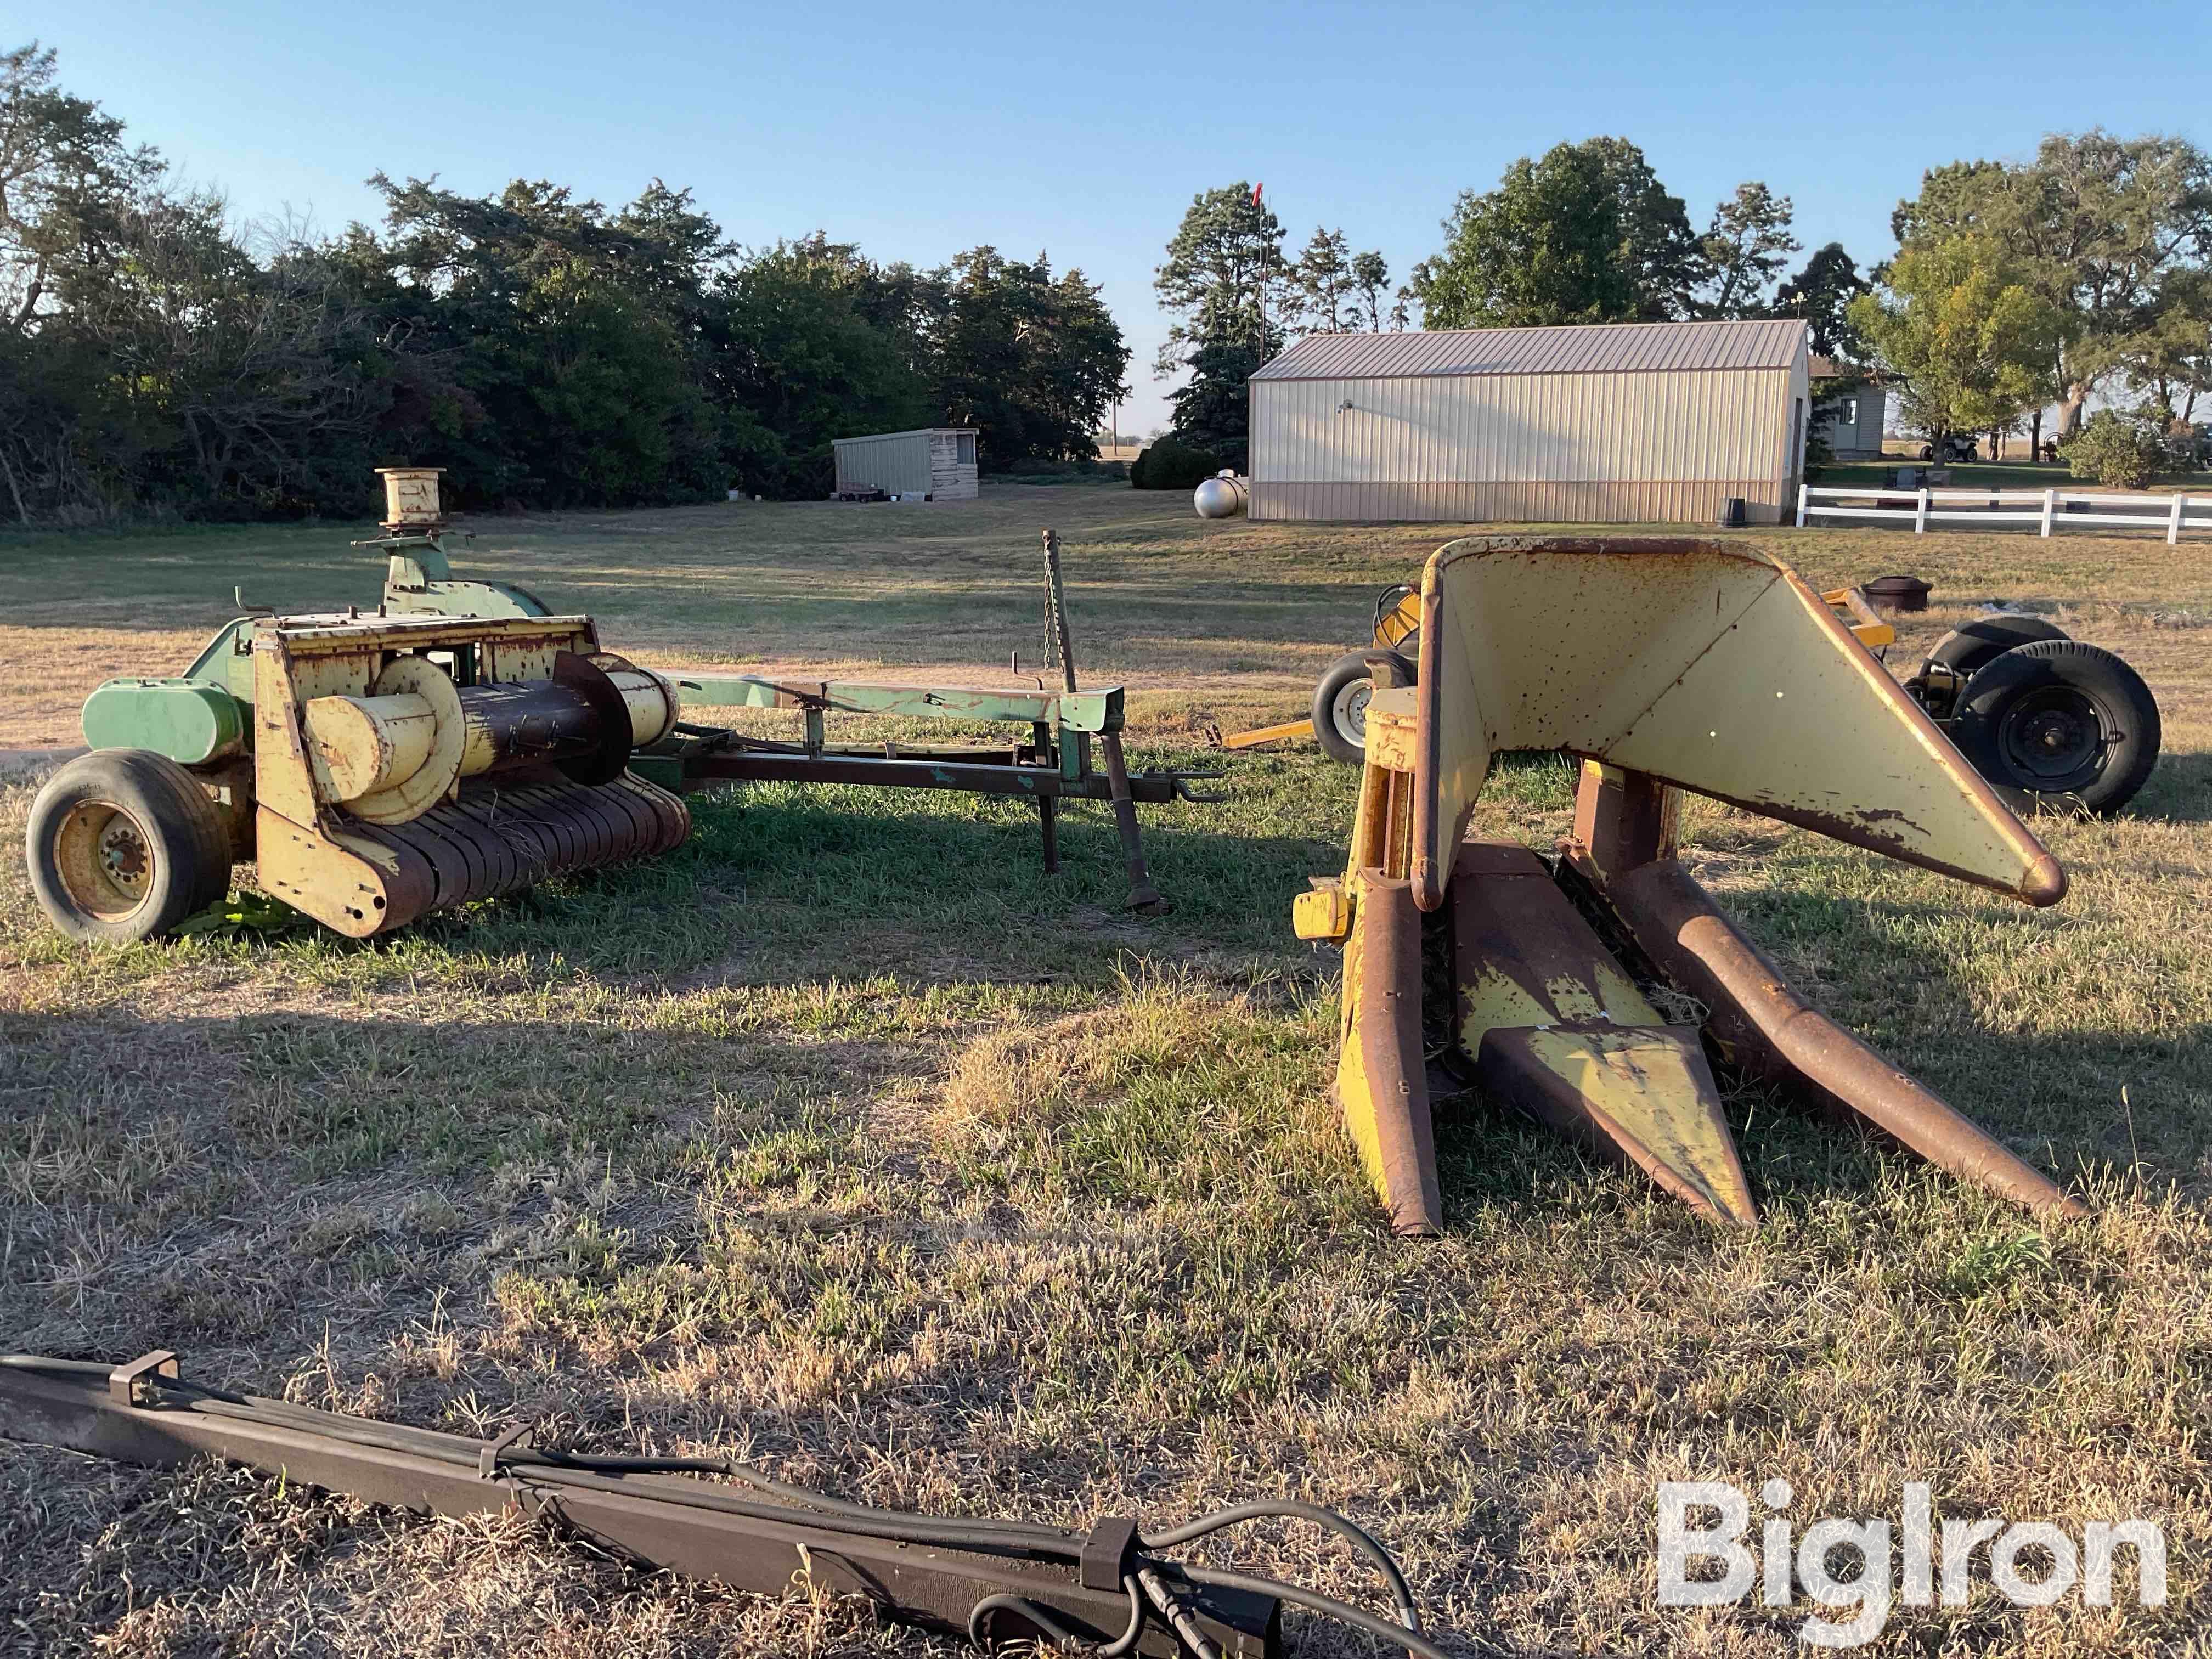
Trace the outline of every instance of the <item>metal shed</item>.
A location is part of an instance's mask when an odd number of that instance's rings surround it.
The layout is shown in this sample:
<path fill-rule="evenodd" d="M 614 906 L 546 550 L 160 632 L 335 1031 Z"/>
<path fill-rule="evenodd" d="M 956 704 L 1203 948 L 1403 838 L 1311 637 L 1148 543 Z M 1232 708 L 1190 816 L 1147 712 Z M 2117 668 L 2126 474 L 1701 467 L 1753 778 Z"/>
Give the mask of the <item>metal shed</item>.
<path fill-rule="evenodd" d="M 978 495 L 977 434 L 974 428 L 924 428 L 834 440 L 836 490 L 839 494 L 880 489 L 890 494 L 943 501 L 975 498 Z"/>
<path fill-rule="evenodd" d="M 1751 523 L 1782 522 L 1802 471 L 1808 389 L 1808 329 L 1801 320 L 1668 323 L 1309 336 L 1261 369 L 1250 379 L 1250 518 L 1282 520 L 1626 522 L 1712 520 L 1728 497 L 1742 497 Z"/>

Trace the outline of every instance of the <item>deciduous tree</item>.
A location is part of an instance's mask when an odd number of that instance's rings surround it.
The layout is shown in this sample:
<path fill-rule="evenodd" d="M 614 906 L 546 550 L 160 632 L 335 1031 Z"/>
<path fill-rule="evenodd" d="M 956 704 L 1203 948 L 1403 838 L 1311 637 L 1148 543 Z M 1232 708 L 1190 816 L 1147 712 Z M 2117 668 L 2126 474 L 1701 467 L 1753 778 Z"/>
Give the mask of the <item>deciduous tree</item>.
<path fill-rule="evenodd" d="M 2055 343 L 2053 371 L 2063 433 L 2077 430 L 2089 398 L 2110 375 L 2142 368 L 2162 349 L 2166 318 L 2194 289 L 2175 278 L 2212 262 L 2212 161 L 2191 141 L 2158 134 L 2127 140 L 2096 129 L 2045 137 L 2033 163 L 1962 161 L 1929 171 L 1917 197 L 1899 204 L 1892 223 L 1903 247 L 1966 234 L 1985 237 L 2008 250 L 2037 291 L 2057 310 L 2063 322 Z"/>
<path fill-rule="evenodd" d="M 1959 235 L 1944 240 L 1916 242 L 1901 252 L 1885 274 L 1883 291 L 1860 295 L 1849 307 L 1850 319 L 1869 340 L 1881 365 L 1903 380 L 1905 416 L 1940 445 L 1948 433 L 1987 430 L 2013 419 L 2048 395 L 2061 320 L 2055 308 L 2036 291 L 2019 262 L 1988 239 Z"/>
<path fill-rule="evenodd" d="M 1621 256 L 1624 234 L 1616 189 L 1603 159 L 1582 147 L 1562 143 L 1535 161 L 1523 156 L 1510 165 L 1494 191 L 1462 192 L 1445 224 L 1446 246 L 1415 269 L 1413 283 L 1428 326 L 1444 329 L 1613 321 L 1633 315 L 1640 301 L 1632 276 Z"/>

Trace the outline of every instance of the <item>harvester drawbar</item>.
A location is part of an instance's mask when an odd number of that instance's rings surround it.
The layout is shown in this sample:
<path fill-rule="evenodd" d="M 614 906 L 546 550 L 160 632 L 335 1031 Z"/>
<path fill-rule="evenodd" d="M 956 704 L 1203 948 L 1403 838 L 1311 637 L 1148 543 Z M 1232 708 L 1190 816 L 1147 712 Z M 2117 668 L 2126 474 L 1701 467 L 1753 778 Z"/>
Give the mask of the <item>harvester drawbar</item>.
<path fill-rule="evenodd" d="M 1061 689 L 973 690 L 850 683 L 787 684 L 753 675 L 662 674 L 602 649 L 591 617 L 556 615 L 525 588 L 453 577 L 434 469 L 384 469 L 388 515 L 373 546 L 390 555 L 381 601 L 373 612 L 243 616 L 225 627 L 179 678 L 113 679 L 94 690 L 82 713 L 88 753 L 60 768 L 33 802 L 27 837 L 32 886 L 51 921 L 73 938 L 123 942 L 161 937 L 227 893 L 235 862 L 255 861 L 264 890 L 337 931 L 359 938 L 400 927 L 427 913 L 519 890 L 558 875 L 655 856 L 683 843 L 691 826 L 683 795 L 728 781 L 788 781 L 957 790 L 1028 798 L 1037 805 L 1047 871 L 1058 868 L 1055 808 L 1067 799 L 1110 803 L 1129 875 L 1128 908 L 1163 911 L 1139 843 L 1135 804 L 1206 799 L 1190 784 L 1210 773 L 1127 769 L 1121 757 L 1122 690 L 1079 686 L 1054 536 L 1046 532 L 1048 594 Z M 993 747 L 831 746 L 823 726 L 829 712 L 950 718 L 1026 727 L 1026 737 Z M 805 740 L 791 744 L 683 720 L 684 699 L 712 706 L 802 709 Z"/>
<path fill-rule="evenodd" d="M 1745 544 L 1680 539 L 1486 537 L 1452 542 L 1430 558 L 1420 586 L 1419 684 L 1376 688 L 1368 706 L 1364 769 L 1346 869 L 1295 900 L 1298 935 L 1345 946 L 1336 1098 L 1396 1231 L 1422 1236 L 1443 1226 L 1431 1109 L 1423 975 L 1425 918 L 1446 929 L 1451 965 L 1447 1060 L 1486 1092 L 1628 1165 L 1716 1221 L 1755 1225 L 1758 1212 L 1728 1125 L 1706 1046 L 1739 1070 L 1854 1115 L 1946 1170 L 2040 1214 L 2081 1215 L 2079 1200 L 1798 997 L 1778 968 L 1738 932 L 1676 857 L 1679 791 L 1690 790 L 2040 906 L 2057 902 L 2067 888 L 2060 866 L 1823 599 L 1783 563 Z M 1517 843 L 1465 838 L 1494 756 L 1514 750 L 1559 750 L 1582 761 L 1573 833 L 1550 861 Z M 1663 980 L 1704 1007 L 1696 1021 L 1664 1013 L 1645 989 Z M 1591 917 L 1630 946 L 1617 957 Z"/>
<path fill-rule="evenodd" d="M 1103 1517 L 1082 1533 L 1036 1522 L 924 1515 L 858 1504 L 778 1480 L 750 1466 L 708 1458 L 592 1455 L 534 1445 L 527 1424 L 483 1441 L 204 1386 L 183 1376 L 177 1354 L 161 1350 L 123 1364 L 0 1353 L 0 1438 L 56 1446 L 149 1467 L 180 1466 L 204 1455 L 407 1510 L 454 1517 L 514 1511 L 548 1521 L 621 1560 L 775 1596 L 796 1592 L 866 1597 L 885 1620 L 965 1634 L 985 1649 L 1005 1644 L 1082 1645 L 1109 1659 L 1133 1654 L 1200 1659 L 1276 1659 L 1283 1601 L 1340 1620 L 1419 1659 L 1447 1659 L 1427 1637 L 1401 1571 L 1371 1535 L 1345 1517 L 1301 1502 L 1265 1501 L 1236 1506 L 1175 1527 L 1142 1527 L 1132 1517 Z M 1393 1620 L 1287 1583 L 1176 1558 L 1183 1547 L 1261 1518 L 1299 1520 L 1334 1533 L 1375 1569 L 1393 1604 Z"/>

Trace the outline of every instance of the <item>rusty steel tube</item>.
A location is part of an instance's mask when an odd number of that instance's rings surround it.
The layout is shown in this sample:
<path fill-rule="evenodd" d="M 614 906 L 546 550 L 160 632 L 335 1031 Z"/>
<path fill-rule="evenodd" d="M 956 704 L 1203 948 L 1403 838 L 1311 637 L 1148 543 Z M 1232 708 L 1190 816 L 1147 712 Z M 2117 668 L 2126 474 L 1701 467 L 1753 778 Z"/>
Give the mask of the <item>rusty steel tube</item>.
<path fill-rule="evenodd" d="M 1370 867 L 1357 873 L 1354 884 L 1355 921 L 1345 953 L 1340 1059 L 1334 1090 L 1346 1127 L 1389 1212 L 1393 1231 L 1401 1237 L 1434 1237 L 1443 1231 L 1442 1206 L 1422 1032 L 1422 924 L 1409 882 Z"/>
<path fill-rule="evenodd" d="M 1602 893 L 1651 960 L 1682 989 L 1709 1006 L 1709 1028 L 1741 1068 L 1767 1080 L 1806 1082 L 1929 1161 L 2042 1217 L 2085 1218 L 2088 1208 L 1863 1042 L 1807 1006 L 1769 960 L 1735 927 L 1698 883 L 1675 860 L 1662 858 L 1606 883 Z"/>

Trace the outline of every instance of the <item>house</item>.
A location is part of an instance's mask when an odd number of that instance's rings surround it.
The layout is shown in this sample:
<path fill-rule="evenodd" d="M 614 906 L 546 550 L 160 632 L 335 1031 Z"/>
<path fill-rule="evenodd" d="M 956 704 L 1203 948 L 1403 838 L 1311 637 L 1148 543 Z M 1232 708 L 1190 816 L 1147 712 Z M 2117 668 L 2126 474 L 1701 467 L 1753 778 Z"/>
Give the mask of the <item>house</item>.
<path fill-rule="evenodd" d="M 1838 395 L 1820 398 L 1814 405 L 1813 431 L 1826 441 L 1832 458 L 1840 461 L 1881 459 L 1888 392 L 1887 385 L 1878 377 L 1869 377 Z M 1856 375 L 1860 373 L 1823 356 L 1811 358 L 1810 373 L 1814 381 Z"/>
<path fill-rule="evenodd" d="M 837 495 L 878 490 L 904 498 L 940 501 L 973 499 L 978 495 L 977 433 L 974 428 L 923 428 L 833 440 Z"/>
<path fill-rule="evenodd" d="M 1255 520 L 1712 522 L 1729 497 L 1743 499 L 1749 522 L 1778 523 L 1793 506 L 1802 465 L 1809 392 L 1808 333 L 1799 319 L 1760 319 L 1308 336 L 1250 377 L 1250 515 Z"/>

